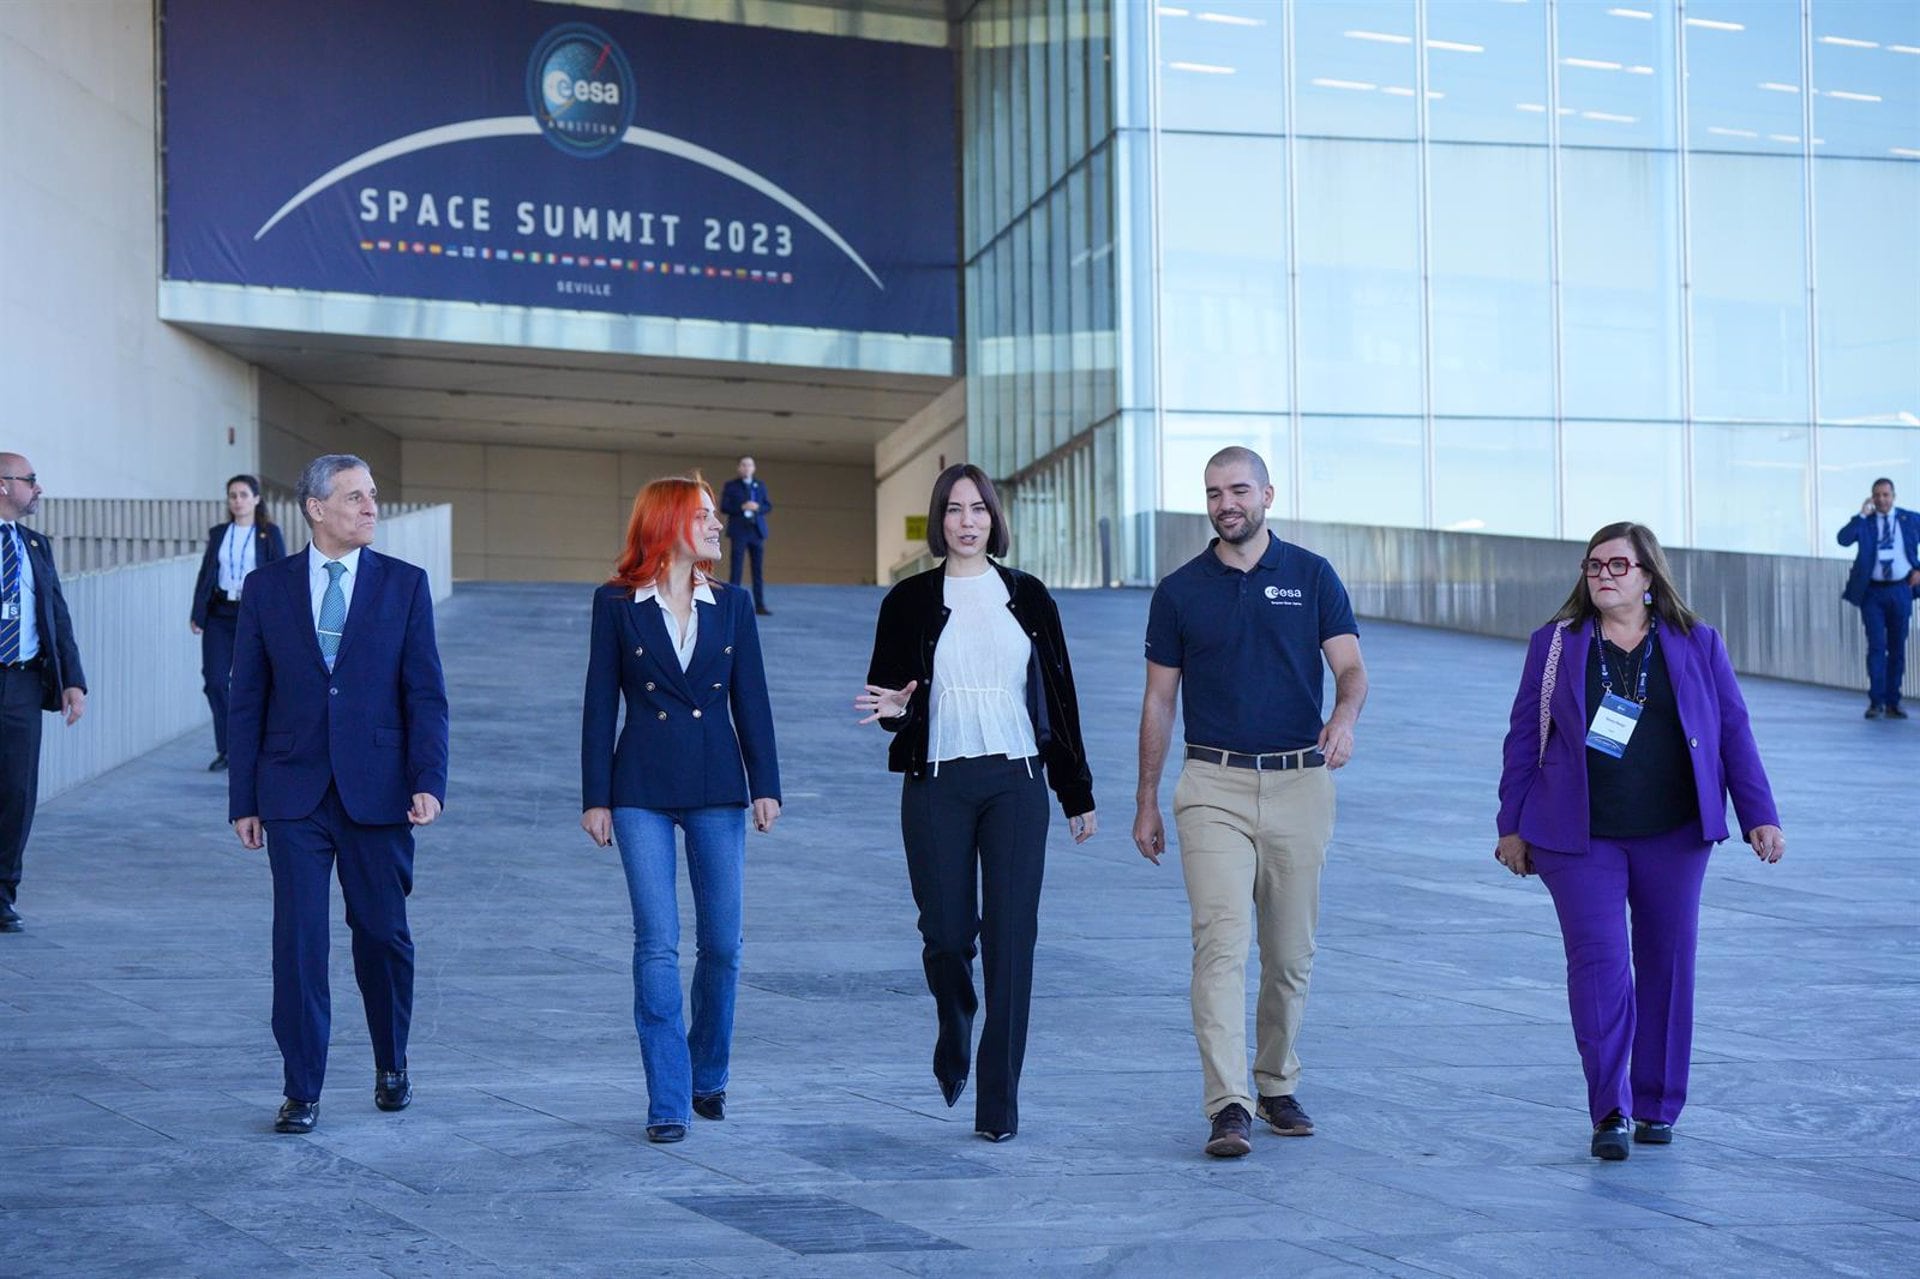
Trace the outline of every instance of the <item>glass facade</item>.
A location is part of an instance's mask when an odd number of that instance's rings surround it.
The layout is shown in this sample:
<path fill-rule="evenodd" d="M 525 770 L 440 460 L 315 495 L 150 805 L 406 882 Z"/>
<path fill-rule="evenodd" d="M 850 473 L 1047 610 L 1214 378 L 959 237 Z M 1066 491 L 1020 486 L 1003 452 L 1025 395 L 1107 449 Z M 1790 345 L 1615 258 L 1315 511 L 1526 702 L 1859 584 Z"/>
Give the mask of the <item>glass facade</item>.
<path fill-rule="evenodd" d="M 974 455 L 994 474 L 1080 512 L 1016 552 L 1060 581 L 1095 582 L 1073 532 L 1105 519 L 1112 534 L 1111 577 L 1152 580 L 1152 514 L 1202 510 L 1200 464 L 1219 446 L 1246 443 L 1267 453 L 1284 517 L 1578 539 L 1610 519 L 1640 518 L 1673 544 L 1761 553 L 1840 554 L 1831 537 L 1881 473 L 1920 491 L 1920 3 L 1880 0 L 982 0 L 966 21 L 969 360 Z"/>

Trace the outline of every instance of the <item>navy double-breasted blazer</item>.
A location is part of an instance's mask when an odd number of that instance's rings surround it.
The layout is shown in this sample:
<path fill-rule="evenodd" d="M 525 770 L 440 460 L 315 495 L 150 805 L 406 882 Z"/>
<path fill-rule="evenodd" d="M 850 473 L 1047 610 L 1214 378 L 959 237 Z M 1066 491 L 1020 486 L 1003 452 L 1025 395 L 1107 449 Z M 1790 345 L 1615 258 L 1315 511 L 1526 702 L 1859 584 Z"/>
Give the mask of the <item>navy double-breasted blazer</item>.
<path fill-rule="evenodd" d="M 191 620 L 195 626 L 204 627 L 207 621 L 210 602 L 219 580 L 219 560 L 231 523 L 223 523 L 211 527 L 194 589 Z M 285 558 L 284 542 L 278 525 L 256 522 L 254 536 L 255 568 Z"/>
<path fill-rule="evenodd" d="M 599 588 L 594 595 L 589 662 L 582 715 L 582 806 L 668 809 L 747 805 L 750 799 L 781 797 L 772 715 L 752 599 L 749 593 L 710 582 L 714 603 L 696 602 L 698 634 L 691 664 L 682 672 L 660 605 L 652 599 L 635 603 L 631 589 L 612 585 Z M 627 713 L 616 734 L 622 700 Z"/>
<path fill-rule="evenodd" d="M 415 565 L 363 548 L 334 669 L 329 673 L 319 646 L 310 587 L 308 549 L 252 571 L 246 579 L 236 629 L 229 716 L 229 818 L 300 819 L 315 811 L 331 781 L 351 819 L 367 826 L 405 823 L 414 793 L 429 793 L 445 805 L 448 770 L 448 704 L 435 635 L 431 595 L 425 572 Z"/>

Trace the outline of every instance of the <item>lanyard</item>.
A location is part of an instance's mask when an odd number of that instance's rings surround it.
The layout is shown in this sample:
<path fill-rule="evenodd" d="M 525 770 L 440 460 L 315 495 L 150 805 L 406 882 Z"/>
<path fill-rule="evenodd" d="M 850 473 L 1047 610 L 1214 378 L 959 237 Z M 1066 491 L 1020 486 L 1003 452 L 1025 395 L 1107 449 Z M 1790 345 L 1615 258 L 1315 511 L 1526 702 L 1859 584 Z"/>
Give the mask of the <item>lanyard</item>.
<path fill-rule="evenodd" d="M 1651 666 L 1657 630 L 1657 616 L 1650 615 L 1648 641 L 1638 664 L 1636 695 L 1634 699 L 1637 704 L 1644 705 L 1647 701 L 1649 672 Z M 1594 639 L 1600 658 L 1603 698 L 1612 695 L 1613 687 L 1609 661 L 1606 652 L 1606 646 L 1597 616 L 1594 621 Z"/>
<path fill-rule="evenodd" d="M 235 534 L 242 528 L 236 523 L 230 522 L 222 551 L 222 557 L 228 569 L 227 580 L 237 585 L 241 580 L 248 542 L 244 537 L 236 539 Z"/>

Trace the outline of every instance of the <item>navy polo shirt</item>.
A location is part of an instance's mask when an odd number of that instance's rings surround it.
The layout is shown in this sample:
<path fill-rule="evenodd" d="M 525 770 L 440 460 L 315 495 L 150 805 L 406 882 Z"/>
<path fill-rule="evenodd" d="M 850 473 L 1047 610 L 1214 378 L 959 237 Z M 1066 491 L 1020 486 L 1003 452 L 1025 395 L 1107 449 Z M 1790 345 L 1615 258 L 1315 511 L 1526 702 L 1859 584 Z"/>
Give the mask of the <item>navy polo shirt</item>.
<path fill-rule="evenodd" d="M 1323 642 L 1334 636 L 1359 633 L 1346 589 L 1327 560 L 1269 534 L 1268 548 L 1252 571 L 1244 573 L 1221 562 L 1211 542 L 1206 550 L 1162 580 L 1151 599 L 1145 652 L 1149 662 L 1182 670 L 1185 742 L 1243 753 L 1270 753 L 1314 747 L 1323 726 Z"/>

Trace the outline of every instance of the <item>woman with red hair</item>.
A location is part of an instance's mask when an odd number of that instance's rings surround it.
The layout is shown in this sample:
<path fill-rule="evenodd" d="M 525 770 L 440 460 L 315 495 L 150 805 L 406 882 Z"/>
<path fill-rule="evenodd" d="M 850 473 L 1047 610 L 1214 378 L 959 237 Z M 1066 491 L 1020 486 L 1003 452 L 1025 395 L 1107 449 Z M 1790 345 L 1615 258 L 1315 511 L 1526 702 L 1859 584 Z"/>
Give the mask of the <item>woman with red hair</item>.
<path fill-rule="evenodd" d="M 751 596 L 709 578 L 722 534 L 710 488 L 698 476 L 657 480 L 643 487 L 634 503 L 624 551 L 612 580 L 595 593 L 582 726 L 583 828 L 601 848 L 617 840 L 634 916 L 634 1014 L 649 1095 L 647 1134 L 650 1142 L 682 1141 L 693 1112 L 713 1121 L 723 1119 L 742 938 L 744 810 L 750 807 L 756 830 L 768 832 L 780 814 L 780 788 L 772 718 Z M 682 1016 L 675 827 L 682 831 L 696 914 L 697 954 L 691 994 L 691 1027 Z M 623 699 L 626 723 L 615 732 Z"/>

